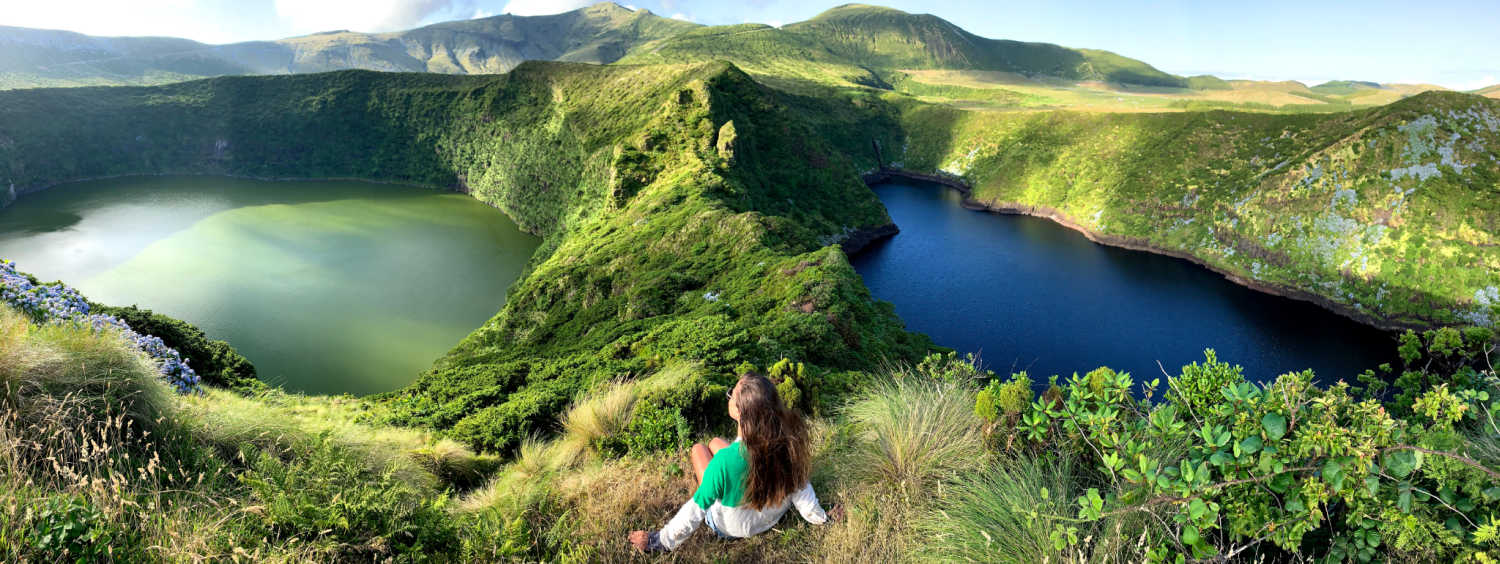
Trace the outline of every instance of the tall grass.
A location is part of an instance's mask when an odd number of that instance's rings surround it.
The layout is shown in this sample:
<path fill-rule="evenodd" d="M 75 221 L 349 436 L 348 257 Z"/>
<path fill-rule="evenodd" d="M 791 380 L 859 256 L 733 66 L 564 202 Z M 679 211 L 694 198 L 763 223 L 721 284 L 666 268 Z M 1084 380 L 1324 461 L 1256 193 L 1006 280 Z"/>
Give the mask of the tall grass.
<path fill-rule="evenodd" d="M 1054 547 L 1050 534 L 1068 524 L 1052 522 L 1047 516 L 1073 513 L 1072 501 L 1083 488 L 1078 487 L 1072 466 L 1067 459 L 1048 461 L 1025 457 L 1000 462 L 973 474 L 945 492 L 936 508 L 922 517 L 919 529 L 924 532 L 919 554 L 934 561 L 1003 562 L 1065 562 L 1073 556 Z"/>
<path fill-rule="evenodd" d="M 984 462 L 986 452 L 982 430 L 973 412 L 975 392 L 968 384 L 938 381 L 913 377 L 894 378 L 878 385 L 846 408 L 844 415 L 859 427 L 862 443 L 852 462 L 852 470 L 868 480 L 889 484 L 916 496 Z"/>
<path fill-rule="evenodd" d="M 81 561 L 140 558 L 144 553 L 141 530 L 152 514 L 161 510 L 166 491 L 199 485 L 209 476 L 199 471 L 190 449 L 182 448 L 182 435 L 174 420 L 173 394 L 158 376 L 153 364 L 116 334 L 62 325 L 33 325 L 30 320 L 6 306 L 0 306 L 0 443 L 0 515 L 0 524 L 8 533 L 0 541 L 0 561 L 62 558 Z"/>
<path fill-rule="evenodd" d="M 561 421 L 565 436 L 557 451 L 570 458 L 570 463 L 589 452 L 598 450 L 604 441 L 619 437 L 628 424 L 633 408 L 638 397 L 635 383 L 617 382 L 610 385 L 602 391 L 581 395 L 563 415 Z"/>
<path fill-rule="evenodd" d="M 443 489 L 465 481 L 477 485 L 497 461 L 421 432 L 359 424 L 357 401 L 346 398 L 312 398 L 272 393 L 250 398 L 213 390 L 201 396 L 178 396 L 169 390 L 150 361 L 114 334 L 61 325 L 39 325 L 0 305 L 0 561 L 319 561 L 408 559 L 416 555 L 458 561 L 463 547 Z M 483 546 L 495 539 L 474 538 L 472 545 Z"/>

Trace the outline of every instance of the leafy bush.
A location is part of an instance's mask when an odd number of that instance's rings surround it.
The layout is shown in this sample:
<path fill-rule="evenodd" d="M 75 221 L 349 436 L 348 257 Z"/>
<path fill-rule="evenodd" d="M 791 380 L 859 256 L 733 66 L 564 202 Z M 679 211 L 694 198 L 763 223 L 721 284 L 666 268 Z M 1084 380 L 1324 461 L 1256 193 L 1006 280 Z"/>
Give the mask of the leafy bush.
<path fill-rule="evenodd" d="M 630 453 L 641 454 L 667 449 L 684 449 L 691 443 L 692 429 L 680 409 L 658 401 L 643 400 L 635 405 L 625 437 L 625 444 Z"/>
<path fill-rule="evenodd" d="M 1221 392 L 1226 386 L 1244 380 L 1242 367 L 1218 361 L 1214 349 L 1206 349 L 1204 363 L 1194 362 L 1183 367 L 1180 376 L 1168 377 L 1168 386 L 1167 399 L 1180 410 L 1191 413 L 1195 413 L 1223 400 Z"/>
<path fill-rule="evenodd" d="M 1359 400 L 1343 382 L 1322 390 L 1312 385 L 1312 372 L 1288 373 L 1265 385 L 1251 384 L 1207 350 L 1205 363 L 1185 366 L 1164 403 L 1154 405 L 1129 394 L 1135 383 L 1128 375 L 1102 371 L 1068 379 L 1061 402 L 1034 401 L 1017 426 L 1036 456 L 1086 462 L 1100 487 L 1090 488 L 1076 499 L 1080 523 L 1065 515 L 1052 515 L 1065 545 L 1087 548 L 1087 533 L 1080 537 L 1080 525 L 1123 516 L 1152 515 L 1164 525 L 1150 534 L 1149 560 L 1224 557 L 1276 549 L 1310 555 L 1366 560 L 1385 552 L 1424 561 L 1471 558 L 1498 550 L 1492 518 L 1500 508 L 1500 473 L 1474 457 L 1473 449 L 1500 434 L 1491 417 L 1490 390 L 1454 389 L 1443 383 L 1421 392 L 1412 404 L 1413 417 L 1399 421 L 1376 399 Z"/>
<path fill-rule="evenodd" d="M 458 531 L 448 515 L 444 498 L 432 499 L 395 477 L 393 472 L 374 473 L 356 456 L 341 450 L 324 436 L 305 457 L 286 461 L 265 453 L 250 454 L 251 466 L 238 479 L 249 488 L 251 497 L 259 508 L 256 524 L 267 538 L 283 541 L 295 539 L 321 547 L 335 559 L 366 558 L 395 555 L 403 559 L 418 560 L 455 554 L 459 549 Z"/>
<path fill-rule="evenodd" d="M 1403 416 L 1412 414 L 1412 408 L 1419 396 L 1441 384 L 1449 384 L 1456 388 L 1469 388 L 1479 383 L 1479 370 L 1492 368 L 1492 361 L 1494 333 L 1487 328 L 1476 327 L 1461 331 L 1455 328 L 1443 328 L 1421 332 L 1406 330 L 1399 338 L 1398 353 L 1405 369 L 1394 381 L 1395 395 L 1392 402 L 1393 412 Z M 1384 384 L 1374 384 L 1377 391 L 1384 388 Z"/>
<path fill-rule="evenodd" d="M 1010 379 L 1004 382 L 993 380 L 976 395 L 974 413 L 987 424 L 987 430 L 992 429 L 997 425 L 1014 426 L 1020 415 L 1030 404 L 1034 395 L 1033 382 L 1025 371 L 1011 375 Z"/>
<path fill-rule="evenodd" d="M 93 311 L 118 318 L 138 332 L 159 337 L 168 346 L 180 352 L 188 364 L 193 367 L 204 382 L 228 388 L 253 389 L 258 382 L 255 367 L 226 341 L 209 339 L 203 331 L 192 324 L 134 306 L 118 307 L 95 305 Z"/>
<path fill-rule="evenodd" d="M 769 368 L 766 372 L 766 377 L 776 384 L 778 394 L 784 405 L 793 409 L 804 409 L 802 388 L 798 384 L 805 386 L 807 381 L 807 372 L 805 364 L 800 362 L 794 363 L 789 359 L 783 358 Z"/>
<path fill-rule="evenodd" d="M 6 523 L 9 534 L 15 535 L 0 541 L 0 545 L 11 543 L 11 548 L 0 546 L 0 555 L 8 553 L 23 560 L 89 562 L 112 561 L 136 561 L 145 558 L 140 532 L 110 521 L 101 511 L 79 496 L 67 494 L 58 494 L 31 500 L 23 510 L 26 517 L 17 523 Z"/>

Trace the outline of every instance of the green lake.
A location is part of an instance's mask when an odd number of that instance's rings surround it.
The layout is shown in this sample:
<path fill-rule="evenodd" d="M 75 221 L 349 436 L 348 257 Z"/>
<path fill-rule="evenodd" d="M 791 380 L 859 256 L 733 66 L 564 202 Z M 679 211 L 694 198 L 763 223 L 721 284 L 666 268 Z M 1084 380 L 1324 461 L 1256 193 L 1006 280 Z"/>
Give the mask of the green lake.
<path fill-rule="evenodd" d="M 227 340 L 254 363 L 263 381 L 305 393 L 362 395 L 393 390 L 410 383 L 419 372 L 499 311 L 507 293 L 540 243 L 501 212 L 464 195 L 411 187 L 347 181 L 272 182 L 212 177 L 133 177 L 71 184 L 25 196 L 0 213 L 0 255 L 44 281 L 62 280 L 98 303 L 139 306 L 192 322 L 214 338 Z"/>

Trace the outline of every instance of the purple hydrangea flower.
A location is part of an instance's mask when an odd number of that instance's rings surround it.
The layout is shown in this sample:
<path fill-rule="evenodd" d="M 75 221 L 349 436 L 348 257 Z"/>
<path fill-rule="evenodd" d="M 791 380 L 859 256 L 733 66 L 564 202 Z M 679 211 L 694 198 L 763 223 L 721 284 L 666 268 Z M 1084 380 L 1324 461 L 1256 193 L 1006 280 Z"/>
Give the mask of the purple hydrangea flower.
<path fill-rule="evenodd" d="M 158 337 L 136 333 L 124 321 L 112 316 L 90 313 L 90 305 L 77 291 L 61 283 L 36 284 L 16 270 L 14 262 L 0 259 L 0 299 L 40 322 L 58 324 L 69 324 L 90 329 L 96 332 L 118 331 L 136 348 L 157 362 L 158 368 L 164 379 L 180 393 L 200 392 L 199 378 L 177 351 L 169 347 Z"/>

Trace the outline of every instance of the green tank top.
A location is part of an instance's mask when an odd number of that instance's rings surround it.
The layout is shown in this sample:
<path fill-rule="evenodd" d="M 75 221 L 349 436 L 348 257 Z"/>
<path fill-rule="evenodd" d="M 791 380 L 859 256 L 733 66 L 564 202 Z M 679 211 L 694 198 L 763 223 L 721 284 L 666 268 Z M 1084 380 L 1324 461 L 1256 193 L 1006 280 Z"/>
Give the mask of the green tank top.
<path fill-rule="evenodd" d="M 715 501 L 726 507 L 736 507 L 744 497 L 745 481 L 749 470 L 741 442 L 737 441 L 717 452 L 711 460 L 703 476 L 702 481 L 692 499 L 700 508 L 707 510 Z"/>

